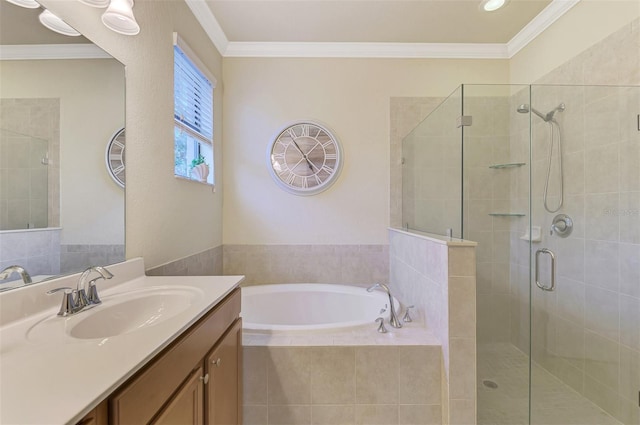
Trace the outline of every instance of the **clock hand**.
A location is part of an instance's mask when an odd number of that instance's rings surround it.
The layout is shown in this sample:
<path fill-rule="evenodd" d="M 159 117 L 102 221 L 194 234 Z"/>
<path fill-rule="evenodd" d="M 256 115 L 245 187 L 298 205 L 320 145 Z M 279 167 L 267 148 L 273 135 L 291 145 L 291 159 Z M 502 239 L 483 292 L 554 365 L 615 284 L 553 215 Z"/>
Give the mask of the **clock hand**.
<path fill-rule="evenodd" d="M 303 153 L 303 152 L 292 136 L 292 140 L 294 144 L 298 151 L 302 154 L 304 159 L 305 159 L 308 164 L 310 169 L 313 171 L 312 163 L 308 160 L 307 155 Z"/>

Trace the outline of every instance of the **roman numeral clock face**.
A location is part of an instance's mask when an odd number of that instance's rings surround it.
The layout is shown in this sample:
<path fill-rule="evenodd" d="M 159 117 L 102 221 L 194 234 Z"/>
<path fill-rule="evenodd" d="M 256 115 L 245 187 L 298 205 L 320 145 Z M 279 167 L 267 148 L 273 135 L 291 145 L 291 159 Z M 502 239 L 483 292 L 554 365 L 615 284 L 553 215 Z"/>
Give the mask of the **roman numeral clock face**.
<path fill-rule="evenodd" d="M 269 170 L 276 183 L 286 191 L 299 195 L 309 195 L 316 194 L 325 190 L 338 178 L 342 165 L 342 151 L 337 138 L 325 127 L 317 123 L 309 122 L 299 122 L 288 126 L 278 134 L 269 147 Z"/>

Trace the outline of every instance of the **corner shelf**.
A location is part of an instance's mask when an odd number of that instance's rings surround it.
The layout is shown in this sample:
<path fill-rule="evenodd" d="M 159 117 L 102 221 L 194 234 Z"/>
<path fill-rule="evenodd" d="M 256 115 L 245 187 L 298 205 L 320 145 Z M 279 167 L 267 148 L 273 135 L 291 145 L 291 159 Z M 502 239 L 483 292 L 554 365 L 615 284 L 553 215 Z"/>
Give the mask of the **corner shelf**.
<path fill-rule="evenodd" d="M 495 217 L 523 217 L 527 215 L 523 213 L 490 213 L 487 215 Z"/>
<path fill-rule="evenodd" d="M 504 164 L 498 164 L 490 165 L 489 168 L 494 169 L 498 169 L 511 168 L 520 167 L 524 165 L 526 165 L 526 163 L 506 163 Z"/>

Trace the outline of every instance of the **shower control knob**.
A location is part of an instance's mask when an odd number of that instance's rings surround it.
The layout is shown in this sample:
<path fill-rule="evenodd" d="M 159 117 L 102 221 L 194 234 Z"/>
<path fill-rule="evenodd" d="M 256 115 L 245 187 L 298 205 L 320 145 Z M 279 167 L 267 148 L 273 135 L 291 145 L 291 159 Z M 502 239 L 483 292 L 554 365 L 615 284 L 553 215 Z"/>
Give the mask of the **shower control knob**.
<path fill-rule="evenodd" d="M 550 234 L 556 233 L 560 237 L 564 238 L 568 237 L 571 233 L 573 228 L 573 221 L 568 215 L 564 214 L 559 214 L 554 217 L 552 222 Z"/>

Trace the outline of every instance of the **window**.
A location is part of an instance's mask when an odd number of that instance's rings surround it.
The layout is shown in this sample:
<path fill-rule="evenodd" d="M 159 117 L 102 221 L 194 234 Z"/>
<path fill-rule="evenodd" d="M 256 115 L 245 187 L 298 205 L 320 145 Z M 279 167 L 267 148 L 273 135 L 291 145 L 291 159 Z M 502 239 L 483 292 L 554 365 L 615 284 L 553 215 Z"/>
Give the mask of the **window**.
<path fill-rule="evenodd" d="M 213 91 L 216 81 L 180 37 L 174 32 L 174 151 L 175 155 L 174 174 L 178 177 L 200 181 L 214 185 L 213 115 Z M 202 167 L 196 167 L 200 162 L 208 165 L 204 172 Z"/>

